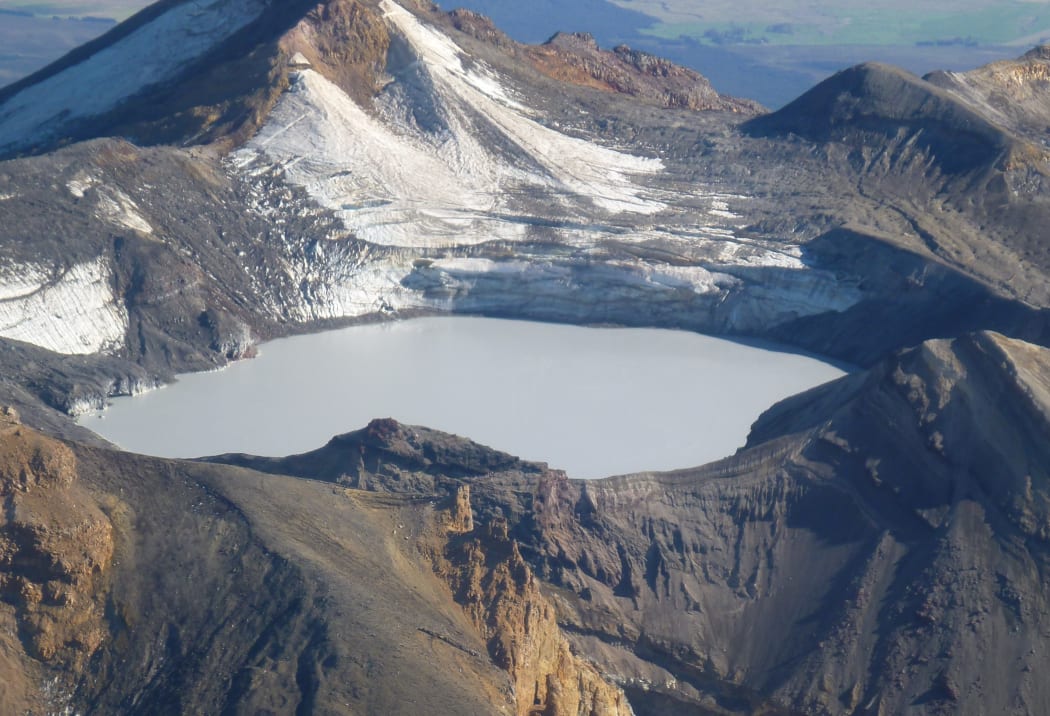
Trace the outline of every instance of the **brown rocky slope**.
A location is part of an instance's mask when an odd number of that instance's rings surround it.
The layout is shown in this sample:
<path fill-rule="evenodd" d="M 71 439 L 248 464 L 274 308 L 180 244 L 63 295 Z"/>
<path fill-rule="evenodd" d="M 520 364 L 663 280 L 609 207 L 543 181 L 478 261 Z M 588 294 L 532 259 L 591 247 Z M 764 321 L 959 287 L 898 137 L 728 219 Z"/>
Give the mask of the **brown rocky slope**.
<path fill-rule="evenodd" d="M 468 488 L 452 494 L 382 496 L 308 480 L 267 476 L 234 468 L 156 460 L 53 440 L 23 425 L 10 410 L 0 424 L 0 477 L 6 514 L 0 525 L 0 615 L 6 627 L 0 640 L 0 708 L 6 713 L 51 713 L 67 709 L 80 713 L 421 713 L 590 715 L 631 713 L 623 693 L 571 650 L 532 572 L 508 537 L 473 531 Z"/>
<path fill-rule="evenodd" d="M 734 457 L 699 469 L 580 482 L 439 433 L 382 422 L 337 439 L 317 452 L 281 460 L 228 456 L 216 460 L 390 491 L 445 492 L 469 483 L 474 522 L 484 535 L 505 529 L 537 576 L 575 650 L 595 661 L 606 676 L 623 685 L 636 713 L 1041 713 L 1050 703 L 1050 693 L 1036 674 L 1049 657 L 1043 636 L 1050 624 L 1046 577 L 1050 432 L 1050 353 L 994 334 L 978 334 L 904 350 L 866 373 L 851 376 L 775 406 L 756 424 L 749 446 Z"/>
<path fill-rule="evenodd" d="M 719 94 L 707 79 L 697 72 L 648 53 L 621 44 L 611 50 L 601 50 L 593 36 L 586 33 L 557 33 L 541 45 L 526 45 L 514 41 L 497 28 L 489 18 L 471 11 L 459 9 L 448 13 L 448 22 L 457 30 L 499 48 L 501 52 L 526 63 L 547 77 L 580 86 L 626 95 L 668 108 L 682 108 L 695 111 L 730 111 L 749 115 L 763 111 L 759 103 Z"/>

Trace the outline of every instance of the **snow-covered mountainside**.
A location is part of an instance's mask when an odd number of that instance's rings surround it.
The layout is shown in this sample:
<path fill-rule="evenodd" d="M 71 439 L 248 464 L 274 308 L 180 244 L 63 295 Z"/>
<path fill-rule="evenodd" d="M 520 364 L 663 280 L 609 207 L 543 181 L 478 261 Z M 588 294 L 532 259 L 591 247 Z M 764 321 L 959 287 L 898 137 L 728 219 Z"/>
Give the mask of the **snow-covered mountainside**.
<path fill-rule="evenodd" d="M 534 315 L 570 320 L 638 320 L 628 315 L 595 312 L 594 303 L 692 301 L 708 304 L 708 326 L 720 330 L 759 330 L 783 318 L 845 309 L 858 300 L 857 291 L 804 264 L 798 245 L 784 237 L 741 238 L 736 231 L 746 223 L 748 196 L 724 194 L 697 184 L 673 187 L 674 175 L 659 156 L 641 156 L 561 128 L 558 122 L 530 103 L 531 91 L 460 48 L 446 32 L 390 0 L 378 6 L 393 42 L 384 89 L 371 104 L 362 105 L 316 70 L 300 65 L 291 72 L 289 86 L 255 137 L 231 157 L 228 168 L 239 177 L 275 172 L 335 213 L 358 241 L 403 249 L 374 259 L 386 265 L 336 278 L 310 310 L 315 317 L 353 316 L 373 310 L 376 302 L 359 300 L 363 282 L 377 281 L 364 289 L 390 309 L 425 308 L 512 313 L 526 301 Z M 699 260 L 668 262 L 609 256 L 603 245 L 612 239 L 623 245 L 678 242 Z M 735 270 L 770 269 L 771 279 L 728 311 L 716 309 L 751 283 Z"/>
<path fill-rule="evenodd" d="M 406 41 L 404 67 L 389 67 L 396 77 L 371 113 L 353 101 L 338 86 L 308 68 L 293 73 L 291 86 L 257 136 L 234 156 L 239 165 L 262 161 L 281 166 L 291 181 L 307 189 L 320 203 L 338 212 L 359 238 L 374 243 L 405 246 L 454 246 L 500 239 L 513 240 L 525 238 L 525 225 L 512 219 L 528 209 L 518 197 L 542 198 L 578 214 L 597 211 L 650 215 L 666 207 L 630 177 L 660 172 L 663 163 L 607 149 L 538 124 L 493 71 L 475 62 L 467 68 L 461 51 L 448 37 L 425 25 L 401 7 L 386 0 L 381 5 L 385 17 Z M 430 104 L 428 122 L 417 121 L 423 103 Z"/>
<path fill-rule="evenodd" d="M 0 154 L 35 153 L 72 141 L 68 149 L 5 163 L 0 175 L 4 306 L 0 336 L 67 353 L 105 354 L 155 371 L 154 379 L 251 354 L 254 342 L 318 324 L 423 311 L 465 312 L 569 322 L 669 326 L 716 333 L 768 337 L 866 365 L 894 347 L 959 330 L 986 328 L 1040 341 L 1046 255 L 1032 246 L 1027 228 L 1043 211 L 1038 174 L 998 155 L 1029 156 L 987 127 L 975 141 L 960 109 L 930 84 L 869 68 L 857 89 L 840 75 L 781 112 L 749 120 L 759 109 L 716 94 L 701 76 L 620 48 L 604 53 L 584 36 L 562 36 L 539 48 L 516 45 L 474 14 L 445 13 L 417 0 L 330 0 L 320 5 L 233 0 L 159 4 L 114 36 L 64 60 L 38 77 L 0 93 Z M 868 112 L 853 125 L 818 131 L 802 121 L 830 104 Z M 162 145 L 147 150 L 116 140 L 75 143 L 108 132 Z M 936 132 L 908 125 L 912 104 Z M 125 383 L 123 371 L 98 382 L 100 389 Z M 706 97 L 699 112 L 682 97 Z"/>
<path fill-rule="evenodd" d="M 244 266 L 270 314 L 299 322 L 354 317 L 411 309 L 487 312 L 562 320 L 678 325 L 720 332 L 760 333 L 781 322 L 849 308 L 862 298 L 854 285 L 803 260 L 799 241 L 788 233 L 743 231 L 753 220 L 751 197 L 694 179 L 678 157 L 597 136 L 583 127 L 598 110 L 567 99 L 551 107 L 550 80 L 523 71 L 497 54 L 477 57 L 456 44 L 471 41 L 433 12 L 384 0 L 378 4 L 337 2 L 352 33 L 365 24 L 389 46 L 374 94 L 364 94 L 329 62 L 318 29 L 340 24 L 322 13 L 284 29 L 283 88 L 251 139 L 223 163 L 231 181 L 251 187 L 247 210 L 280 228 L 304 204 L 283 199 L 292 186 L 338 218 L 344 230 L 320 236 L 282 233 L 274 264 Z M 256 1 L 178 4 L 75 65 L 20 90 L 0 105 L 0 151 L 43 144 L 84 118 L 108 113 L 167 82 L 179 87 L 181 68 L 193 58 L 222 51 L 222 42 L 267 11 Z M 86 167 L 65 182 L 78 205 L 93 204 L 93 219 L 111 228 L 173 245 L 174 239 L 149 221 L 150 187 L 108 184 L 100 171 Z M 67 323 L 64 338 L 58 311 L 46 309 L 51 318 L 0 327 L 0 334 L 50 348 L 121 351 L 121 339 L 113 328 L 91 339 L 79 323 Z M 301 288 L 269 301 L 274 282 Z M 679 119 L 689 121 L 697 113 L 678 110 Z"/>

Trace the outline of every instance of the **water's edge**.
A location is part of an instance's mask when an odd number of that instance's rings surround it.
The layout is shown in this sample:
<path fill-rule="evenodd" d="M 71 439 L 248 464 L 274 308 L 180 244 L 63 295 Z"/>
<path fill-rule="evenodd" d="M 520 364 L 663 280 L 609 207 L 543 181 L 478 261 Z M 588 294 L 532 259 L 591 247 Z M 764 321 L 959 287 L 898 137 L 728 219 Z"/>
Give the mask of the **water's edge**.
<path fill-rule="evenodd" d="M 222 371 L 182 375 L 174 385 L 131 398 L 117 398 L 108 409 L 82 415 L 78 422 L 127 450 L 166 457 L 188 457 L 233 452 L 278 456 L 318 448 L 333 435 L 362 427 L 373 418 L 385 417 L 455 433 L 527 459 L 547 462 L 577 478 L 697 466 L 728 455 L 744 443 L 751 423 L 774 402 L 844 374 L 843 368 L 787 348 L 663 329 L 639 328 L 600 328 L 501 319 L 445 316 L 366 324 L 279 339 L 262 345 L 257 358 L 233 364 Z"/>

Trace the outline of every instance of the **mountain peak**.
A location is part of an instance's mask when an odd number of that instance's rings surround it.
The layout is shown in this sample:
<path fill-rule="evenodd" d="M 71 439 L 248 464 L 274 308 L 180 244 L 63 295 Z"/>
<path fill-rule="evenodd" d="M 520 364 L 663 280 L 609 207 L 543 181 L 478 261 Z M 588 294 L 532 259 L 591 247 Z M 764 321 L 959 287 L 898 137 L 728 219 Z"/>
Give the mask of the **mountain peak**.
<path fill-rule="evenodd" d="M 38 153 L 69 142 L 101 136 L 123 136 L 139 144 L 203 144 L 221 142 L 225 148 L 242 143 L 256 131 L 289 83 L 289 74 L 308 65 L 362 105 L 367 106 L 388 80 L 391 34 L 397 34 L 382 4 L 367 0 L 342 0 L 275 2 L 271 0 L 225 0 L 203 6 L 190 2 L 160 2 L 33 76 L 0 91 L 0 156 Z M 548 44 L 535 47 L 514 44 L 484 16 L 461 10 L 446 14 L 428 3 L 406 2 L 406 11 L 441 33 L 454 28 L 521 60 L 553 79 L 630 95 L 646 102 L 698 110 L 757 111 L 755 103 L 721 97 L 700 74 L 622 47 L 613 52 L 600 50 L 592 37 L 584 33 L 556 35 Z"/>
<path fill-rule="evenodd" d="M 94 42 L 72 52 L 49 67 L 0 92 L 0 155 L 36 153 L 65 143 L 103 135 L 128 137 L 137 143 L 206 143 L 230 138 L 235 144 L 253 133 L 287 84 L 289 59 L 297 53 L 356 98 L 375 90 L 375 74 L 381 71 L 388 41 L 382 20 L 371 3 L 350 0 L 274 2 L 270 0 L 225 0 L 202 6 L 193 2 L 162 2 L 148 8 Z"/>
<path fill-rule="evenodd" d="M 584 48 L 598 50 L 598 43 L 594 36 L 586 32 L 563 32 L 559 31 L 550 37 L 544 44 L 545 45 L 570 49 Z"/>
<path fill-rule="evenodd" d="M 1039 45 L 1030 50 L 1021 57 L 1026 60 L 1033 60 L 1050 61 L 1050 45 L 1047 45 Z"/>
<path fill-rule="evenodd" d="M 839 140 L 865 142 L 864 135 L 873 135 L 876 143 L 899 137 L 901 132 L 920 138 L 920 144 L 928 149 L 946 171 L 953 172 L 991 166 L 1007 154 L 1013 143 L 1012 138 L 1001 129 L 941 87 L 894 66 L 872 62 L 858 65 L 838 72 L 777 112 L 757 118 L 748 123 L 747 130 L 756 135 L 782 135 L 792 133 L 813 141 L 832 141 Z"/>

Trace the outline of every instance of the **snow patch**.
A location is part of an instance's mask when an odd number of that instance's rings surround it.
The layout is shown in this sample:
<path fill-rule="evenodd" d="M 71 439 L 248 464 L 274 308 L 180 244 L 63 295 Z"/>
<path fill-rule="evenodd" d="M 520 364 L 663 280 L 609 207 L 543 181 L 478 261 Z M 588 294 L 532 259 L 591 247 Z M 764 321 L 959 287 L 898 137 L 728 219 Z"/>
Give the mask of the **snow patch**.
<path fill-rule="evenodd" d="M 470 257 L 450 257 L 433 261 L 429 268 L 455 273 L 518 273 L 526 270 L 530 266 L 529 262 L 518 260 L 496 261 L 490 259 Z"/>
<path fill-rule="evenodd" d="M 74 178 L 67 182 L 66 186 L 69 191 L 75 198 L 79 199 L 83 198 L 88 190 L 100 183 L 100 179 L 80 171 Z"/>
<path fill-rule="evenodd" d="M 566 136 L 523 115 L 521 105 L 511 100 L 492 70 L 466 70 L 460 57 L 459 48 L 447 37 L 422 23 L 412 14 L 390 0 L 382 0 L 380 6 L 386 17 L 408 41 L 438 86 L 452 100 L 481 114 L 543 166 L 549 175 L 568 190 L 580 196 L 588 197 L 603 209 L 614 213 L 627 212 L 651 215 L 665 208 L 664 204 L 642 196 L 642 187 L 632 182 L 628 175 L 657 173 L 663 169 L 661 160 L 637 157 L 607 149 L 581 139 Z"/>
<path fill-rule="evenodd" d="M 803 270 L 807 268 L 801 259 L 801 251 L 785 251 L 781 246 L 771 246 L 762 242 L 736 239 L 731 241 L 727 240 L 719 242 L 719 249 L 717 259 L 719 263 L 729 266 L 741 266 L 772 267 Z"/>
<path fill-rule="evenodd" d="M 731 211 L 730 210 L 728 202 L 720 199 L 713 199 L 711 202 L 711 207 L 708 211 L 708 214 L 722 218 L 733 220 L 734 219 L 739 219 L 741 216 Z"/>
<path fill-rule="evenodd" d="M 102 257 L 93 261 L 77 264 L 57 276 L 42 266 L 7 266 L 0 269 L 0 336 L 30 343 L 55 352 L 67 354 L 87 354 L 110 351 L 122 345 L 128 326 L 128 316 L 123 306 L 117 302 L 112 290 L 111 271 Z"/>
<path fill-rule="evenodd" d="M 104 187 L 98 191 L 98 208 L 96 214 L 97 218 L 119 227 L 126 228 L 146 234 L 153 234 L 153 228 L 145 218 L 140 214 L 137 204 L 121 190 L 116 188 Z"/>

